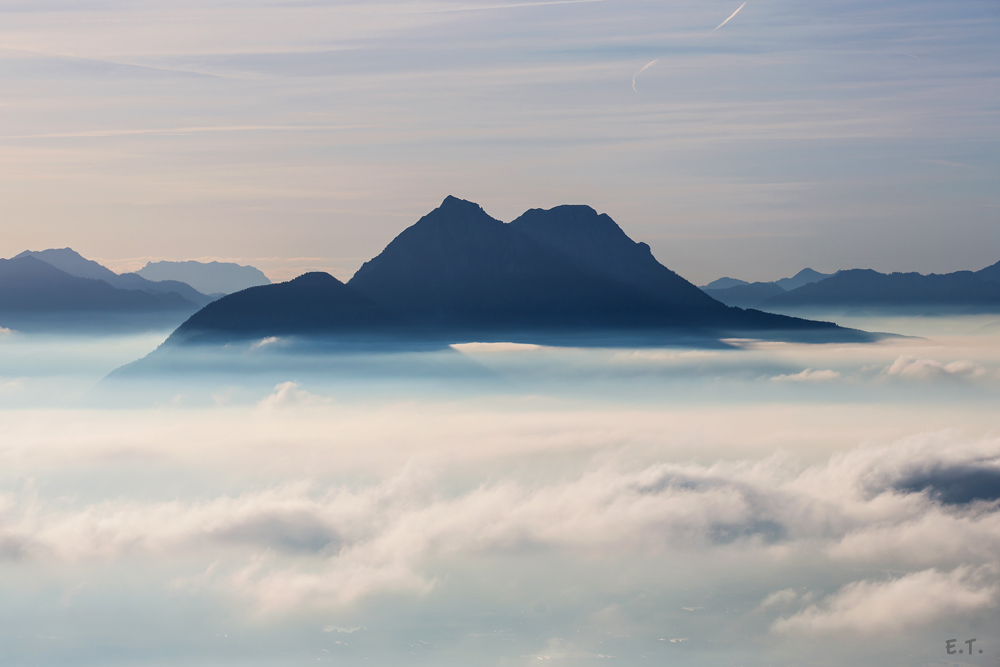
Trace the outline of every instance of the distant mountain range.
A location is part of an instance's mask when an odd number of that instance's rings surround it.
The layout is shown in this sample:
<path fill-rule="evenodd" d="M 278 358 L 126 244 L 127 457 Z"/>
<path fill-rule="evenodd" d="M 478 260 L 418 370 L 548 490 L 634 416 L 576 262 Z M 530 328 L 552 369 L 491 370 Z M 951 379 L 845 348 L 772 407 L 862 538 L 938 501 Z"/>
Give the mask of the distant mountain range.
<path fill-rule="evenodd" d="M 791 291 L 808 284 L 815 283 L 830 277 L 835 274 L 822 274 L 810 268 L 806 268 L 799 272 L 795 276 L 771 282 L 758 282 L 750 283 L 746 281 L 724 277 L 700 288 L 714 298 L 728 305 L 744 308 L 754 308 L 769 298 Z"/>
<path fill-rule="evenodd" d="M 820 273 L 810 268 L 806 268 L 797 273 L 796 275 L 790 278 L 785 278 L 769 283 L 750 283 L 746 281 L 727 277 L 720 278 L 700 288 L 704 290 L 720 290 L 740 286 L 745 286 L 753 284 L 772 284 L 782 288 L 783 291 L 789 291 L 810 283 L 817 282 L 833 275 Z"/>
<path fill-rule="evenodd" d="M 186 283 L 204 294 L 231 294 L 250 287 L 270 284 L 270 280 L 259 270 L 254 267 L 215 261 L 205 263 L 196 261 L 160 261 L 148 263 L 136 273 L 146 279 L 156 281 L 180 281 Z"/>
<path fill-rule="evenodd" d="M 63 330 L 84 325 L 90 328 L 117 330 L 137 326 L 174 326 L 219 296 L 203 294 L 184 282 L 173 280 L 154 281 L 133 273 L 117 274 L 96 262 L 85 258 L 69 248 L 23 252 L 11 259 L 0 259 L 0 326 L 15 328 Z"/>
<path fill-rule="evenodd" d="M 716 336 L 749 335 L 780 331 L 786 336 L 817 336 L 824 339 L 865 336 L 837 325 L 725 306 L 659 263 L 646 244 L 633 242 L 610 217 L 585 206 L 562 206 L 549 210 L 532 209 L 508 225 L 491 217 L 476 204 L 449 196 L 442 205 L 399 234 L 378 256 L 363 265 L 346 285 L 325 273 L 307 274 L 287 283 L 254 287 L 211 303 L 174 331 L 167 345 L 198 342 L 219 342 L 289 334 L 332 334 L 445 340 L 450 342 L 501 340 L 537 341 L 542 337 L 638 334 L 656 336 L 669 332 L 696 332 Z"/>
<path fill-rule="evenodd" d="M 901 310 L 918 313 L 953 312 L 1000 312 L 1000 262 L 978 271 L 960 271 L 947 274 L 892 273 L 886 274 L 866 269 L 852 269 L 825 276 L 807 268 L 791 279 L 769 283 L 748 283 L 725 277 L 702 288 L 707 294 L 729 305 L 766 310 L 785 311 L 800 309 L 823 310 L 861 309 L 870 312 L 887 312 Z"/>
<path fill-rule="evenodd" d="M 147 312 L 161 310 L 196 310 L 199 306 L 175 292 L 150 292 L 141 290 L 119 289 L 102 280 L 73 276 L 31 255 L 23 255 L 10 259 L 0 260 L 0 313 L 111 312 Z"/>
<path fill-rule="evenodd" d="M 95 323 L 152 322 L 158 327 L 183 321 L 169 339 L 170 344 L 230 341 L 294 335 L 447 342 L 503 340 L 589 343 L 596 340 L 644 339 L 652 342 L 665 336 L 728 337 L 748 336 L 806 340 L 865 339 L 866 334 L 786 314 L 790 312 L 828 312 L 842 308 L 878 312 L 902 308 L 925 312 L 1000 312 L 1000 262 L 982 270 L 929 275 L 853 270 L 824 274 L 806 268 L 794 276 L 769 283 L 752 283 L 727 277 L 698 288 L 658 262 L 646 244 L 632 241 L 610 217 L 587 206 L 560 206 L 549 210 L 531 209 L 508 224 L 495 219 L 473 203 L 448 196 L 439 207 L 399 234 L 379 255 L 363 265 L 346 285 L 326 273 L 310 273 L 274 286 L 257 268 L 214 262 L 154 262 L 137 273 L 118 274 L 68 248 L 24 252 L 0 263 L 0 328 L 42 325 L 58 330 L 85 320 Z M 178 277 L 185 278 L 214 293 L 203 293 Z"/>
<path fill-rule="evenodd" d="M 920 312 L 1000 312 L 1000 262 L 977 272 L 962 271 L 946 274 L 893 273 L 885 274 L 870 270 L 857 269 L 839 272 L 828 279 L 768 298 L 759 305 L 763 308 L 842 308 L 846 307 L 881 310 L 902 309 Z"/>
<path fill-rule="evenodd" d="M 157 294 L 175 293 L 196 306 L 203 306 L 216 298 L 200 292 L 188 284 L 174 280 L 155 281 L 147 279 L 135 273 L 117 274 L 95 261 L 86 259 L 70 248 L 39 251 L 25 251 L 16 256 L 15 259 L 31 256 L 44 262 L 72 276 L 103 281 L 115 288 L 126 290 L 136 290 Z"/>
<path fill-rule="evenodd" d="M 117 288 L 102 280 L 73 276 L 33 256 L 29 255 L 0 261 L 0 326 L 17 330 L 77 331 L 92 330 L 111 332 L 139 328 L 160 328 L 174 324 L 198 310 L 199 305 L 186 299 L 176 292 L 155 292 Z"/>

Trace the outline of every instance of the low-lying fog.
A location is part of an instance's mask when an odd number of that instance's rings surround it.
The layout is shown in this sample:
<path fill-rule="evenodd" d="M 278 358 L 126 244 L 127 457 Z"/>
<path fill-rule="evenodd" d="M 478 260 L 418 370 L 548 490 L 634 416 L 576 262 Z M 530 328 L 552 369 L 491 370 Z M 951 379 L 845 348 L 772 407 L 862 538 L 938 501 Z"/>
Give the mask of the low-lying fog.
<path fill-rule="evenodd" d="M 322 352 L 273 338 L 225 351 L 225 373 L 200 349 L 177 361 L 187 372 L 101 381 L 111 371 L 152 351 L 169 332 L 117 338 L 52 337 L 0 332 L 0 652 L 6 665 L 241 665 L 344 664 L 509 665 L 528 664 L 845 665 L 997 664 L 1000 653 L 1000 410 L 1000 325 L 995 318 L 855 319 L 843 325 L 912 335 L 869 345 L 806 345 L 734 341 L 715 349 L 564 349 L 503 344 L 472 344 L 431 351 Z M 946 639 L 965 651 L 974 637 L 973 656 L 945 653 Z"/>

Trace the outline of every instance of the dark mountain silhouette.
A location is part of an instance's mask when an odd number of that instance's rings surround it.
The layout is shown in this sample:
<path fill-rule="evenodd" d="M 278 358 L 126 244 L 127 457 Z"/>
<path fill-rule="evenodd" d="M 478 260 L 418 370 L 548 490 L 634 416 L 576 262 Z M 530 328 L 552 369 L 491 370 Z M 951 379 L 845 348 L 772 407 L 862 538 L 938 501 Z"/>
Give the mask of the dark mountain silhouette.
<path fill-rule="evenodd" d="M 396 237 L 381 254 L 363 265 L 347 285 L 374 300 L 425 325 L 451 328 L 494 329 L 550 328 L 554 325 L 591 326 L 607 321 L 609 315 L 627 319 L 647 305 L 648 298 L 541 244 L 520 231 L 488 216 L 478 205 L 449 197 L 442 205 Z"/>
<path fill-rule="evenodd" d="M 775 282 L 756 282 L 719 289 L 703 288 L 705 293 L 726 305 L 744 308 L 753 308 L 772 296 L 785 293 L 784 289 Z"/>
<path fill-rule="evenodd" d="M 978 271 L 975 273 L 983 280 L 989 282 L 1000 282 L 1000 260 L 998 262 L 992 265 Z"/>
<path fill-rule="evenodd" d="M 799 287 L 826 279 L 835 274 L 822 274 L 810 268 L 805 268 L 792 277 L 770 282 L 761 282 L 749 283 L 745 281 L 728 278 L 721 278 L 701 288 L 705 292 L 726 305 L 744 308 L 756 308 L 768 299 Z"/>
<path fill-rule="evenodd" d="M 977 312 L 1000 312 L 1000 281 L 993 279 L 1000 270 L 994 265 L 978 272 L 962 271 L 946 274 L 893 273 L 885 274 L 866 269 L 842 271 L 831 277 L 770 298 L 760 305 L 766 308 L 849 307 L 906 308 Z"/>
<path fill-rule="evenodd" d="M 657 262 L 646 245 L 632 242 L 608 216 L 600 216 L 587 206 L 558 207 L 549 211 L 532 210 L 508 225 L 489 217 L 478 205 L 449 196 L 440 207 L 397 236 L 380 255 L 361 266 L 348 285 L 381 304 L 426 325 L 477 331 L 571 331 L 586 328 L 612 331 L 670 327 L 753 328 L 820 328 L 832 325 L 796 320 L 781 320 L 726 307 Z"/>
<path fill-rule="evenodd" d="M 220 295 L 206 295 L 186 283 L 173 280 L 150 281 L 135 273 L 125 273 L 119 275 L 113 286 L 124 289 L 140 290 L 155 294 L 176 293 L 187 300 L 202 306 L 214 301 Z"/>
<path fill-rule="evenodd" d="M 657 261 L 647 244 L 633 241 L 607 214 L 599 214 L 589 206 L 567 205 L 548 210 L 531 209 L 510 223 L 507 227 L 521 232 L 543 245 L 553 252 L 569 257 L 581 266 L 645 294 L 660 303 L 682 310 L 718 310 L 717 304 L 712 303 L 701 290 Z"/>
<path fill-rule="evenodd" d="M 0 326 L 33 328 L 43 321 L 58 328 L 60 323 L 79 322 L 79 316 L 108 316 L 123 315 L 146 316 L 158 314 L 170 314 L 169 322 L 197 310 L 198 306 L 175 293 L 155 294 L 143 291 L 118 289 L 101 280 L 73 276 L 31 255 L 0 261 Z"/>
<path fill-rule="evenodd" d="M 202 306 L 212 301 L 213 297 L 203 294 L 186 283 L 172 280 L 158 281 L 148 280 L 134 273 L 117 274 L 95 261 L 86 259 L 70 248 L 37 251 L 24 251 L 14 258 L 30 256 L 43 261 L 68 274 L 77 277 L 101 280 L 116 288 L 130 290 L 138 290 L 156 294 L 166 294 L 172 292 L 197 305 Z"/>
<path fill-rule="evenodd" d="M 205 294 L 230 294 L 251 287 L 270 284 L 270 280 L 260 271 L 254 267 L 214 261 L 206 263 L 193 261 L 161 261 L 148 263 L 136 273 L 149 280 L 162 281 L 173 280 L 185 282 Z"/>
<path fill-rule="evenodd" d="M 370 333 L 391 331 L 401 323 L 401 319 L 378 306 L 370 299 L 348 287 L 329 274 L 313 271 L 288 282 L 252 287 L 219 299 L 205 307 L 182 324 L 171 336 L 171 343 L 209 342 L 236 337 L 255 337 L 320 334 L 329 332 L 350 333 Z"/>
<path fill-rule="evenodd" d="M 810 268 L 805 268 L 790 278 L 785 278 L 773 281 L 785 291 L 790 291 L 807 284 L 815 283 L 830 277 L 835 274 L 826 274 L 820 273 Z"/>
<path fill-rule="evenodd" d="M 719 290 L 750 284 L 748 281 L 727 277 L 723 277 L 706 284 L 708 285 L 701 286 L 701 289 L 706 290 L 712 289 Z"/>
<path fill-rule="evenodd" d="M 378 256 L 363 265 L 346 286 L 325 274 L 308 274 L 288 283 L 251 288 L 218 300 L 185 322 L 172 337 L 174 342 L 247 338 L 292 334 L 375 334 L 403 339 L 432 339 L 451 342 L 471 340 L 538 340 L 539 336 L 571 336 L 583 333 L 688 332 L 696 330 L 709 335 L 772 331 L 816 333 L 821 336 L 862 335 L 832 324 L 726 307 L 656 261 L 645 244 L 635 243 L 609 218 L 585 206 L 563 206 L 549 211 L 531 210 L 508 225 L 492 218 L 474 203 L 448 197 L 442 205 L 399 234 Z"/>

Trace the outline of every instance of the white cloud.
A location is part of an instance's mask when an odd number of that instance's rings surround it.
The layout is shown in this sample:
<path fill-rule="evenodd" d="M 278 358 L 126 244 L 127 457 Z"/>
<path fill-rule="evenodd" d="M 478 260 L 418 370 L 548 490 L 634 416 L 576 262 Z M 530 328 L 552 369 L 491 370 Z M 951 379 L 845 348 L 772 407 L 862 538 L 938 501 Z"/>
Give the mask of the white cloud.
<path fill-rule="evenodd" d="M 271 337 L 267 337 L 253 343 L 250 347 L 251 350 L 255 350 L 261 348 L 265 346 L 274 344 L 280 340 L 278 337 L 272 336 Z"/>
<path fill-rule="evenodd" d="M 366 630 L 368 629 L 364 626 L 342 627 L 333 625 L 328 625 L 323 628 L 323 633 L 333 633 L 331 632 L 351 634 L 361 630 Z"/>
<path fill-rule="evenodd" d="M 767 596 L 759 605 L 759 609 L 767 609 L 775 607 L 785 607 L 799 599 L 799 594 L 795 589 L 787 588 L 773 593 Z"/>
<path fill-rule="evenodd" d="M 953 619 L 972 613 L 994 608 L 997 601 L 997 584 L 983 580 L 971 568 L 963 567 L 944 574 L 933 568 L 886 581 L 857 581 L 843 587 L 832 596 L 789 617 L 776 620 L 771 627 L 773 633 L 788 635 L 824 635 L 844 633 L 855 635 L 875 635 L 898 632 L 926 625 L 936 620 Z"/>
<path fill-rule="evenodd" d="M 840 377 L 840 373 L 832 370 L 815 370 L 808 368 L 796 374 L 785 374 L 772 377 L 771 380 L 778 382 L 820 382 L 833 380 Z"/>
<path fill-rule="evenodd" d="M 122 460 L 156 460 L 156 470 L 210 470 L 243 477 L 245 493 L 227 489 L 170 502 L 109 492 L 107 500 L 54 500 L 12 492 L 0 507 L 0 558 L 86 567 L 93 562 L 191 563 L 192 573 L 210 562 L 219 564 L 184 587 L 195 594 L 218 596 L 264 613 L 335 609 L 381 595 L 419 596 L 444 585 L 443 561 L 480 565 L 493 559 L 551 557 L 572 566 L 584 559 L 695 559 L 706 563 L 735 554 L 750 567 L 798 565 L 825 572 L 864 568 L 902 572 L 978 567 L 1000 560 L 1000 513 L 990 503 L 946 505 L 923 480 L 945 470 L 989 470 L 1000 465 L 1000 439 L 966 437 L 954 431 L 928 432 L 893 442 L 897 434 L 941 422 L 916 411 L 878 405 L 845 418 L 843 409 L 723 405 L 577 405 L 559 398 L 505 397 L 333 403 L 307 392 L 293 381 L 275 385 L 256 409 L 231 405 L 214 410 L 48 413 L 44 429 L 30 415 L 5 415 L 0 462 L 44 475 Z M 594 351 L 602 364 L 725 364 L 740 355 L 764 355 L 750 349 L 691 354 L 685 351 Z M 777 352 L 786 368 L 860 367 L 842 348 L 820 354 L 787 345 Z M 761 589 L 762 610 L 791 618 L 816 600 Z M 860 355 L 888 365 L 900 352 L 867 347 Z M 886 443 L 839 451 L 862 437 Z M 561 350 L 575 364 L 588 352 Z M 770 453 L 783 447 L 804 457 Z M 677 603 L 698 608 L 701 599 Z"/>
<path fill-rule="evenodd" d="M 258 403 L 258 407 L 264 409 L 273 409 L 292 406 L 304 406 L 328 403 L 329 399 L 312 394 L 299 388 L 297 383 L 289 381 L 275 385 L 274 391 Z"/>
<path fill-rule="evenodd" d="M 926 380 L 947 377 L 976 378 L 986 374 L 986 369 L 976 363 L 966 360 L 944 363 L 931 359 L 922 359 L 909 355 L 904 355 L 897 358 L 885 371 L 888 376 L 897 376 L 902 378 Z"/>
<path fill-rule="evenodd" d="M 463 353 L 472 354 L 495 353 L 519 352 L 526 351 L 534 351 L 546 349 L 542 346 L 533 344 L 514 343 L 510 342 L 490 343 L 477 343 L 463 343 L 451 345 L 451 348 Z"/>
<path fill-rule="evenodd" d="M 441 496 L 435 463 L 417 461 L 375 485 L 325 487 L 304 483 L 194 502 L 141 503 L 112 500 L 76 508 L 45 504 L 33 497 L 8 496 L 0 506 L 0 544 L 7 559 L 112 560 L 139 554 L 161 559 L 201 552 L 228 565 L 216 567 L 203 586 L 249 599 L 261 612 L 278 613 L 300 608 L 332 609 L 379 591 L 421 595 L 436 585 L 425 569 L 427 561 L 447 557 L 472 558 L 531 550 L 611 556 L 622 553 L 710 553 L 736 546 L 744 558 L 788 557 L 800 550 L 833 561 L 899 566 L 921 565 L 920 558 L 986 564 L 1000 559 L 1000 512 L 992 506 L 946 509 L 926 494 L 898 486 L 929 470 L 967 467 L 1000 457 L 1000 441 L 992 439 L 942 446 L 946 433 L 879 447 L 861 447 L 804 469 L 780 454 L 759 460 L 721 461 L 711 465 L 655 463 L 631 469 L 611 460 L 573 477 L 532 485 L 501 478 L 454 495 Z M 845 627 L 859 615 L 848 605 L 860 595 L 875 595 L 883 584 L 866 584 L 784 621 L 786 627 L 810 619 L 818 627 L 836 623 L 824 619 L 835 611 Z M 764 610 L 807 600 L 786 589 L 773 594 L 760 603 Z M 260 555 L 247 563 L 247 553 Z"/>
<path fill-rule="evenodd" d="M 260 614 L 274 614 L 304 610 L 322 610 L 341 607 L 373 593 L 427 594 L 434 584 L 413 570 L 405 557 L 372 562 L 362 559 L 350 559 L 332 564 L 318 572 L 303 572 L 296 569 L 265 569 L 263 560 L 258 561 L 234 573 L 226 582 L 231 593 L 250 600 Z"/>

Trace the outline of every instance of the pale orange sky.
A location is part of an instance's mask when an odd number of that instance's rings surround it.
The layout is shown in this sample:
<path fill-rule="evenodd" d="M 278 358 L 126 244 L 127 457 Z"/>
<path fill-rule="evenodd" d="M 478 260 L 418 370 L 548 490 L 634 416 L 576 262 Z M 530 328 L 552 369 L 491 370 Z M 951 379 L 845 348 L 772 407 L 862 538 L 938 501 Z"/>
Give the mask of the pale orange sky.
<path fill-rule="evenodd" d="M 116 269 L 133 268 L 136 258 L 229 258 L 254 264 L 277 280 L 307 269 L 325 269 L 343 279 L 449 194 L 477 202 L 496 218 L 509 221 L 528 208 L 583 202 L 611 215 L 634 239 L 648 242 L 660 261 L 699 285 L 725 274 L 750 280 L 777 280 L 807 266 L 823 271 L 860 267 L 928 272 L 981 268 L 1000 259 L 1000 150 L 1000 90 L 992 64 L 1000 60 L 996 4 L 969 1 L 957 6 L 907 5 L 903 25 L 892 2 L 845 6 L 753 2 L 713 33 L 738 2 L 623 3 L 387 2 L 377 3 L 65 3 L 54 0 L 38 12 L 29 4 L 0 9 L 0 221 L 0 256 L 67 245 Z"/>

